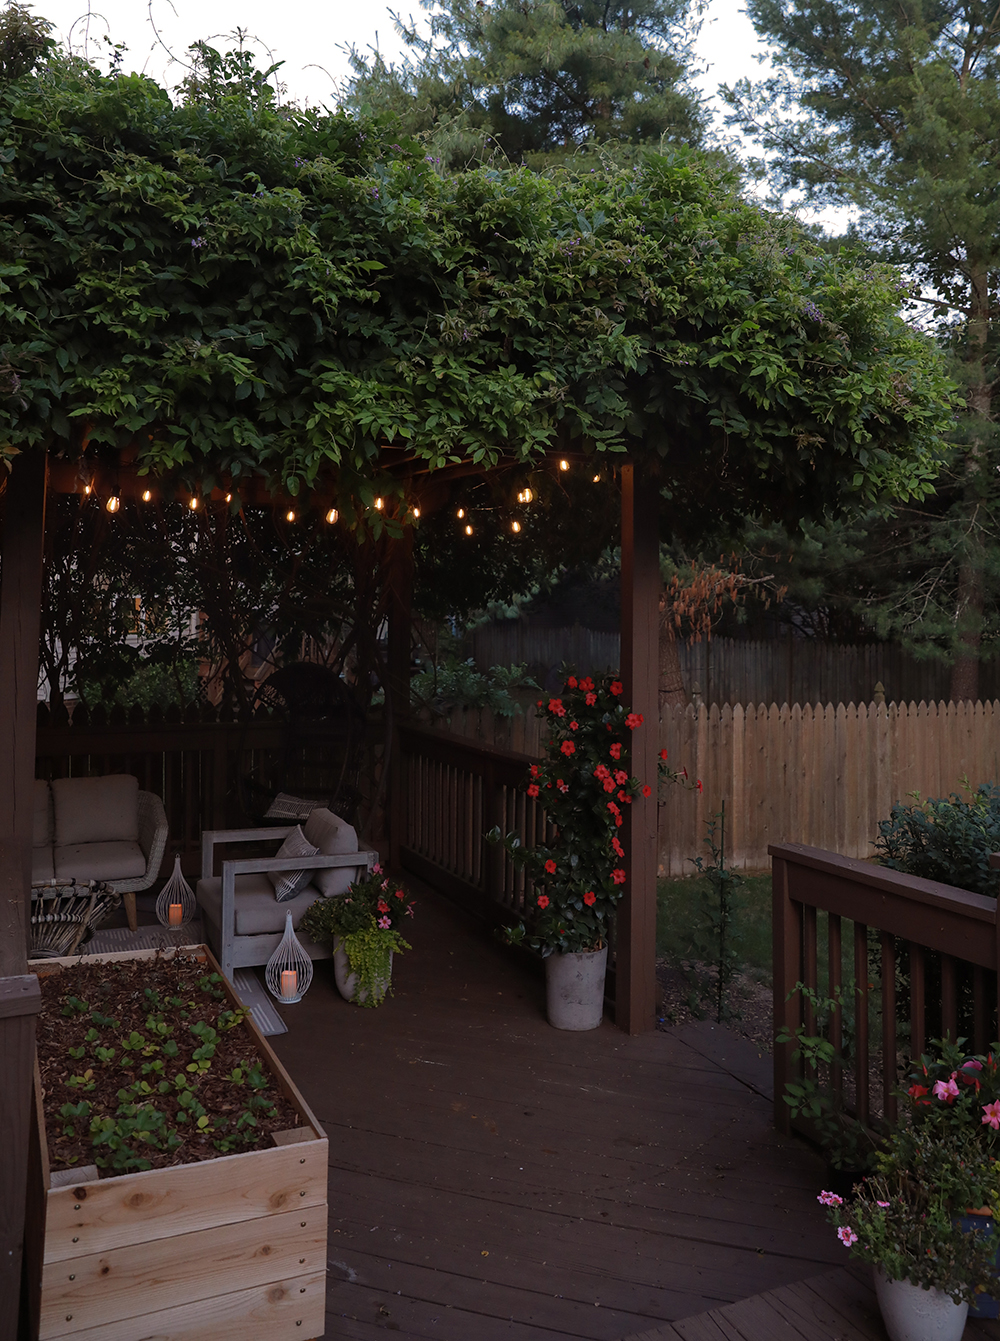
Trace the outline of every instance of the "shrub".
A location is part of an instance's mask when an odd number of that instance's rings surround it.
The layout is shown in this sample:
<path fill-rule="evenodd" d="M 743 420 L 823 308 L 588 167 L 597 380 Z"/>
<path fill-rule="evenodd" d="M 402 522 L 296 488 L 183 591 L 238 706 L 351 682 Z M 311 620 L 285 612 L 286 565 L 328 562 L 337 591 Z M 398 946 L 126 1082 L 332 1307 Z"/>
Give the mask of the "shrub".
<path fill-rule="evenodd" d="M 998 874 L 989 867 L 989 855 L 1000 850 L 1000 791 L 994 783 L 985 783 L 974 791 L 966 784 L 967 800 L 953 792 L 948 799 L 939 798 L 909 805 L 898 803 L 893 807 L 890 818 L 879 823 L 879 836 L 875 844 L 877 860 L 891 869 L 934 880 L 993 897 L 997 896 Z"/>

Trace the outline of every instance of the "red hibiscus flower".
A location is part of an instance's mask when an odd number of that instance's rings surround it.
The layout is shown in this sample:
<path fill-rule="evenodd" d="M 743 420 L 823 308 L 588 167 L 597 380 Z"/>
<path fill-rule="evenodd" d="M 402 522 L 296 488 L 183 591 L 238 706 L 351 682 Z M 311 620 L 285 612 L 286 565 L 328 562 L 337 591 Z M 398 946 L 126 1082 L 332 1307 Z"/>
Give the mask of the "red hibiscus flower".
<path fill-rule="evenodd" d="M 555 874 L 557 869 L 556 862 L 551 858 L 545 861 L 545 869 L 548 874 Z"/>
<path fill-rule="evenodd" d="M 617 837 L 613 836 L 611 841 L 613 849 L 618 856 L 624 858 L 624 851 Z"/>
<path fill-rule="evenodd" d="M 561 718 L 566 715 L 566 710 L 560 698 L 550 698 L 548 706 L 548 711 Z"/>
<path fill-rule="evenodd" d="M 623 683 L 615 679 L 609 686 L 610 693 L 616 696 L 620 696 L 623 692 Z"/>
<path fill-rule="evenodd" d="M 615 742 L 610 747 L 609 752 L 611 757 L 615 760 L 619 760 L 621 755 L 622 745 L 620 742 Z"/>
<path fill-rule="evenodd" d="M 557 779 L 557 789 L 562 793 L 568 793 L 570 787 L 561 779 Z"/>
<path fill-rule="evenodd" d="M 614 801 L 607 802 L 607 807 L 613 814 L 618 815 L 620 814 L 619 808 Z"/>
<path fill-rule="evenodd" d="M 610 793 L 614 791 L 616 785 L 613 779 L 609 776 L 604 780 L 603 785 L 605 791 Z"/>
<path fill-rule="evenodd" d="M 659 751 L 659 756 L 662 761 L 666 761 L 668 758 L 668 751 L 665 747 Z"/>
<path fill-rule="evenodd" d="M 576 752 L 576 745 L 571 741 L 564 741 L 561 745 L 560 749 L 564 755 L 569 756 Z"/>
<path fill-rule="evenodd" d="M 610 777 L 610 771 L 607 766 L 603 764 L 599 764 L 595 769 L 592 775 L 602 780 Z"/>
<path fill-rule="evenodd" d="M 644 719 L 642 714 L 637 714 L 633 712 L 628 714 L 626 718 L 626 726 L 631 730 L 635 730 L 638 726 L 642 724 Z"/>
<path fill-rule="evenodd" d="M 629 798 L 627 797 L 625 792 L 620 790 L 618 793 L 618 800 L 624 803 L 628 802 Z"/>
<path fill-rule="evenodd" d="M 573 689 L 577 688 L 578 682 L 575 676 L 571 676 L 567 679 L 566 684 L 568 688 Z"/>
<path fill-rule="evenodd" d="M 642 789 L 642 796 L 648 798 L 651 794 L 652 789 L 649 784 L 645 784 Z"/>
<path fill-rule="evenodd" d="M 548 907 L 550 902 L 549 898 L 545 895 L 542 895 L 537 898 L 537 905 L 540 909 L 544 909 Z"/>
<path fill-rule="evenodd" d="M 626 883 L 626 872 L 621 868 L 617 868 L 611 871 L 611 879 L 616 885 L 620 885 Z"/>
<path fill-rule="evenodd" d="M 395 893 L 395 898 L 402 900 L 404 897 L 404 892 L 402 889 L 398 889 Z"/>
<path fill-rule="evenodd" d="M 576 731 L 578 728 L 578 722 L 574 721 L 570 721 L 569 726 L 571 730 Z"/>
<path fill-rule="evenodd" d="M 533 778 L 537 778 L 539 775 L 539 766 L 536 764 L 532 764 L 530 767 L 530 776 Z"/>
<path fill-rule="evenodd" d="M 377 904 L 377 910 L 381 913 L 387 913 L 389 910 L 389 905 L 383 900 L 379 900 Z"/>
<path fill-rule="evenodd" d="M 534 798 L 538 798 L 540 790 L 538 784 L 532 783 L 527 788 L 527 796 Z"/>
<path fill-rule="evenodd" d="M 593 906 L 596 901 L 596 894 L 592 891 L 587 891 L 583 896 L 583 902 L 588 906 Z"/>
<path fill-rule="evenodd" d="M 590 677 L 585 678 L 580 680 L 578 686 L 581 691 L 590 692 L 594 690 L 594 683 Z"/>
<path fill-rule="evenodd" d="M 616 770 L 614 776 L 617 783 L 621 786 L 625 785 L 628 781 L 628 774 L 623 770 Z"/>
<path fill-rule="evenodd" d="M 595 692 L 588 692 L 585 697 L 585 702 L 587 706 L 594 706 L 598 700 Z"/>

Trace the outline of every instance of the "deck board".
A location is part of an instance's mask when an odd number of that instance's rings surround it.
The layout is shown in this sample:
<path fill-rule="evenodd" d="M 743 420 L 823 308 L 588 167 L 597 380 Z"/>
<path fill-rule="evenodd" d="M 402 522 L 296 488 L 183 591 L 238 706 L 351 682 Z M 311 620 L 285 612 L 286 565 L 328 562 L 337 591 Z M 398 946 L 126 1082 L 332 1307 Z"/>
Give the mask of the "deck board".
<path fill-rule="evenodd" d="M 376 1332 L 449 1341 L 546 1341 L 556 1337 L 617 1341 L 678 1322 L 685 1341 L 730 1341 L 731 1322 L 711 1311 L 811 1278 L 843 1262 L 845 1256 L 815 1200 L 823 1165 L 811 1149 L 772 1130 L 766 1062 L 750 1046 L 705 1025 L 629 1038 L 609 1024 L 585 1034 L 562 1033 L 545 1024 L 543 982 L 441 899 L 426 893 L 407 935 L 415 948 L 394 962 L 395 995 L 376 1011 L 359 1009 L 338 998 L 328 963 L 317 963 L 314 983 L 302 1004 L 281 1009 L 290 1031 L 271 1041 L 330 1136 L 328 1340 L 374 1337 Z"/>

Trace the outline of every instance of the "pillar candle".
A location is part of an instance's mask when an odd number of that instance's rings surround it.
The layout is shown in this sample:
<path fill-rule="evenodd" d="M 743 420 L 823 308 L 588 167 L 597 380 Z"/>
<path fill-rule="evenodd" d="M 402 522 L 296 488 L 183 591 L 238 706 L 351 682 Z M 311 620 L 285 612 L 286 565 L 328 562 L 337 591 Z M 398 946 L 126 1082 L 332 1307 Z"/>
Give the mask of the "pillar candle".
<path fill-rule="evenodd" d="M 183 906 L 179 903 L 171 903 L 169 906 L 169 927 L 181 927 L 183 919 Z"/>
<path fill-rule="evenodd" d="M 282 999 L 289 1000 L 297 995 L 297 971 L 293 969 L 281 970 L 280 989 Z"/>

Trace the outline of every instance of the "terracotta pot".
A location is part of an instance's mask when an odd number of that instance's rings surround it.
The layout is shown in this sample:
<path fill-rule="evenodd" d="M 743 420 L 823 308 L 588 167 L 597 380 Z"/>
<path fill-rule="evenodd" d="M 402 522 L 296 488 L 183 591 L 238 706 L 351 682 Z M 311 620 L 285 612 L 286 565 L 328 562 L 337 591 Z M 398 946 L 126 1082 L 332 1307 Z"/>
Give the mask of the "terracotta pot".
<path fill-rule="evenodd" d="M 969 1309 L 968 1303 L 955 1304 L 949 1295 L 937 1289 L 926 1289 L 910 1282 L 889 1280 L 880 1269 L 874 1268 L 874 1284 L 882 1316 L 890 1341 L 961 1341 Z"/>

